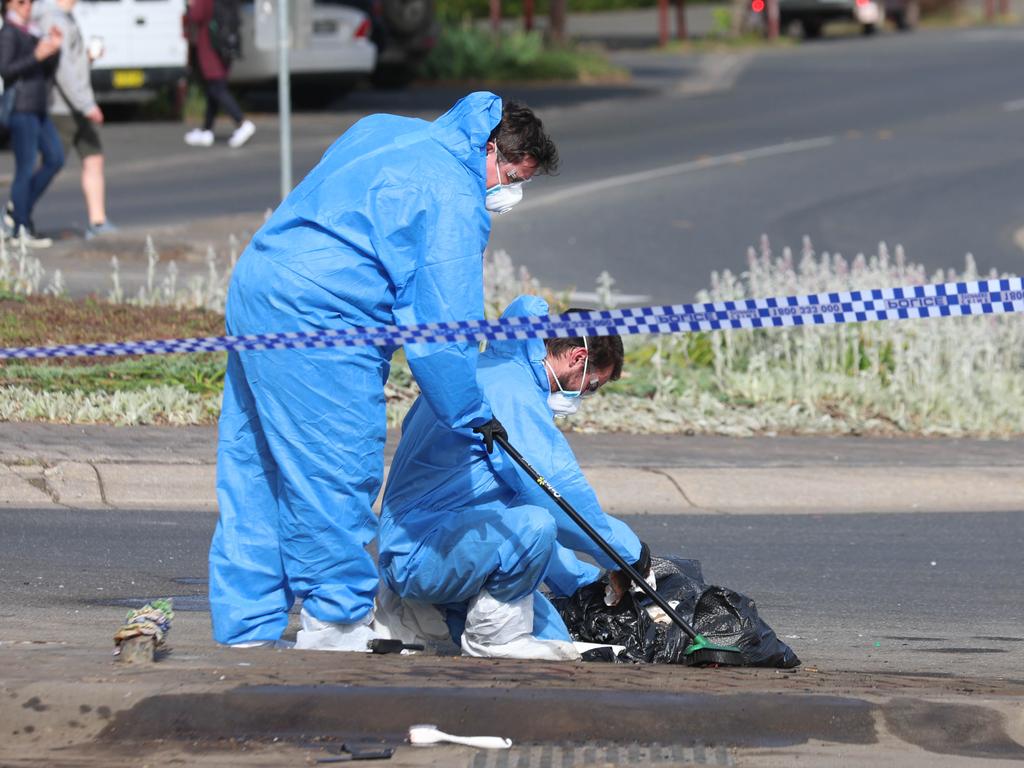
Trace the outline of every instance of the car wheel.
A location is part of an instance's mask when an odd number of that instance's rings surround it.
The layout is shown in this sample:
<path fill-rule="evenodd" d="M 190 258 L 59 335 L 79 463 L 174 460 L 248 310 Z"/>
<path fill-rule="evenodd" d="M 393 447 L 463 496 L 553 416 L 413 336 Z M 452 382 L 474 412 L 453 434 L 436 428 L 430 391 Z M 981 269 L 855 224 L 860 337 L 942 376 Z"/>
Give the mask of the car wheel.
<path fill-rule="evenodd" d="M 894 21 L 898 30 L 903 31 L 909 31 L 915 28 L 919 22 L 920 14 L 920 4 L 911 0 L 902 10 L 894 14 Z"/>
<path fill-rule="evenodd" d="M 415 67 L 405 64 L 392 64 L 388 65 L 378 65 L 371 77 L 372 84 L 379 89 L 388 90 L 402 89 L 410 84 L 415 78 L 417 71 Z"/>
<path fill-rule="evenodd" d="M 822 23 L 820 20 L 812 19 L 805 19 L 801 21 L 804 39 L 816 39 L 820 37 L 822 32 Z"/>
<path fill-rule="evenodd" d="M 875 34 L 877 30 L 877 25 L 873 23 L 867 24 L 862 24 L 862 34 L 865 36 L 870 36 Z"/>
<path fill-rule="evenodd" d="M 304 85 L 293 89 L 291 94 L 292 98 L 292 104 L 296 109 L 317 111 L 326 109 L 335 103 L 344 99 L 353 89 L 354 83 L 346 80 L 327 83 L 320 83 Z"/>
<path fill-rule="evenodd" d="M 433 0 L 383 0 L 383 14 L 392 33 L 399 36 L 410 36 L 428 28 L 432 24 L 434 15 Z"/>

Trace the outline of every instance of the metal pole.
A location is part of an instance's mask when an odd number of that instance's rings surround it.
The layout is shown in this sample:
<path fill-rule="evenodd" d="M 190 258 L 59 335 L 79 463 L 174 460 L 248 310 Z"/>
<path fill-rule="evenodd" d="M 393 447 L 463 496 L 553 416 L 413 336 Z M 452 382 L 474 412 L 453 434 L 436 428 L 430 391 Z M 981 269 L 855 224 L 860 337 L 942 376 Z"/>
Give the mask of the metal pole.
<path fill-rule="evenodd" d="M 289 0 L 278 0 L 278 93 L 280 136 L 281 176 L 281 195 L 282 201 L 292 189 L 292 170 L 290 81 L 289 50 L 290 46 L 289 25 Z"/>

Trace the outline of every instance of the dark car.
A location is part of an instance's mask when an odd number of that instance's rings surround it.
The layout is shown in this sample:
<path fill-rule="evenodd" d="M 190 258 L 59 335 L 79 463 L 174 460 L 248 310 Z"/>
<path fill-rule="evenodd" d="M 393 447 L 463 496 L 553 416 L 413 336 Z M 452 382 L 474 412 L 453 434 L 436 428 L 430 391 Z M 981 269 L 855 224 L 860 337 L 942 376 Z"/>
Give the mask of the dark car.
<path fill-rule="evenodd" d="M 377 63 L 372 79 L 375 85 L 386 88 L 402 87 L 414 78 L 419 64 L 435 45 L 439 30 L 434 7 L 434 0 L 321 0 L 354 7 L 365 12 L 371 19 L 372 27 L 369 39 L 377 45 L 378 53 Z"/>
<path fill-rule="evenodd" d="M 920 12 L 918 0 L 778 0 L 780 26 L 784 31 L 797 22 L 800 26 L 805 38 L 820 37 L 823 25 L 832 21 L 851 21 L 860 24 L 864 34 L 873 34 L 888 18 L 902 31 L 907 31 L 916 27 Z M 753 0 L 752 9 L 760 14 L 764 12 L 764 0 Z"/>

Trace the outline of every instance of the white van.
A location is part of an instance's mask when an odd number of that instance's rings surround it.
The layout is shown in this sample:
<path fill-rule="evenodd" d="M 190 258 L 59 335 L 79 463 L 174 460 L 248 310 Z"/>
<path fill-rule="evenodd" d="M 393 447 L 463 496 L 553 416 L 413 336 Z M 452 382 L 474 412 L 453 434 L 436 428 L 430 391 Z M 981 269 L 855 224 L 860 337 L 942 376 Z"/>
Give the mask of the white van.
<path fill-rule="evenodd" d="M 93 64 L 92 81 L 98 100 L 105 102 L 149 100 L 160 90 L 174 85 L 187 74 L 188 46 L 181 29 L 186 0 L 79 0 L 74 11 L 87 45 L 96 38 L 102 41 L 105 53 Z M 378 49 L 369 39 L 370 21 L 366 13 L 351 7 L 313 2 L 306 45 L 290 52 L 291 76 L 297 81 L 312 80 L 328 86 L 335 92 L 342 92 L 374 71 Z M 235 85 L 257 85 L 275 82 L 277 73 L 277 52 L 257 49 L 255 38 L 254 9 L 252 0 L 240 3 L 242 56 L 232 64 L 228 80 Z"/>
<path fill-rule="evenodd" d="M 188 49 L 182 30 L 182 20 L 185 10 L 185 0 L 79 0 L 74 11 L 87 46 L 98 40 L 102 42 L 104 53 L 92 66 L 92 83 L 98 99 L 102 101 L 142 101 L 151 98 L 157 91 L 176 84 L 186 73 Z"/>

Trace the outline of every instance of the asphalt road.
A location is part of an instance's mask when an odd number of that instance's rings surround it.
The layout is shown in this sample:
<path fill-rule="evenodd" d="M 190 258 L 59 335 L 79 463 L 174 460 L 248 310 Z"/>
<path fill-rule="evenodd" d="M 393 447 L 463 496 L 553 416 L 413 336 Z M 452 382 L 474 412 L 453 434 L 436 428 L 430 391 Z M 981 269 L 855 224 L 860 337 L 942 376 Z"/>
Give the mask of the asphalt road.
<path fill-rule="evenodd" d="M 981 268 L 1019 272 L 1023 257 L 1013 235 L 1024 223 L 1024 205 L 1016 191 L 1024 157 L 1020 143 L 1022 86 L 1013 73 L 1020 64 L 1024 31 L 965 31 L 829 41 L 752 58 L 731 90 L 695 98 L 660 97 L 578 111 L 556 118 L 553 124 L 563 149 L 565 171 L 555 183 L 539 182 L 527 191 L 529 208 L 497 220 L 491 245 L 504 248 L 548 284 L 582 286 L 602 270 L 609 270 L 622 293 L 643 295 L 657 302 L 685 300 L 708 283 L 712 269 L 744 269 L 746 249 L 766 233 L 778 253 L 785 244 L 797 248 L 808 234 L 818 251 L 873 254 L 879 241 L 905 246 L 908 257 L 931 268 L 962 267 L 965 253 L 973 252 Z"/>
<path fill-rule="evenodd" d="M 1019 194 L 1024 148 L 1019 139 L 1024 119 L 1024 88 L 1018 78 L 1024 49 L 1024 28 L 929 31 L 827 40 L 779 51 L 755 53 L 692 79 L 700 64 L 696 58 L 629 52 L 618 54 L 636 73 L 633 86 L 553 88 L 509 87 L 502 95 L 524 98 L 537 108 L 558 142 L 563 160 L 561 175 L 531 184 L 519 209 L 496 220 L 491 240 L 549 286 L 589 291 L 601 270 L 610 271 L 628 302 L 686 300 L 708 284 L 712 269 L 744 269 L 746 249 L 767 233 L 777 251 L 810 235 L 817 249 L 850 255 L 873 252 L 879 241 L 905 246 L 909 258 L 933 268 L 962 267 L 965 253 L 972 252 L 983 270 L 1020 271 L 1023 253 L 1014 236 L 1024 224 L 1024 204 Z M 273 116 L 256 116 L 261 130 L 244 151 L 187 149 L 181 142 L 182 127 L 172 123 L 112 124 L 106 127 L 110 216 L 119 224 L 145 228 L 265 210 L 276 203 L 278 191 L 276 125 Z M 296 178 L 312 166 L 332 139 L 365 113 L 385 110 L 433 118 L 461 93 L 433 87 L 396 94 L 357 92 L 329 113 L 298 115 L 294 129 Z M 37 208 L 37 224 L 50 231 L 84 223 L 74 160 Z M 109 288 L 107 261 L 97 260 L 95 288 Z M 710 93 L 684 95 L 683 84 L 704 86 Z M 81 289 L 89 275 L 79 269 L 73 289 Z M 10 154 L 0 159 L 0 174 L 9 169 Z"/>
<path fill-rule="evenodd" d="M 922 514 L 895 515 L 645 516 L 625 518 L 643 539 L 653 542 L 656 554 L 677 554 L 702 560 L 706 580 L 734 588 L 755 598 L 763 617 L 792 645 L 806 664 L 830 669 L 1017 677 L 1024 666 L 1024 590 L 1020 578 L 1020 553 L 1024 547 L 1024 516 L 1018 513 Z M 51 511 L 4 509 L 0 519 L 0 639 L 59 636 L 70 630 L 79 641 L 105 644 L 123 616 L 124 605 L 138 606 L 140 600 L 175 594 L 179 612 L 174 631 L 178 644 L 210 643 L 205 600 L 206 554 L 215 519 L 210 513 L 138 511 Z"/>

